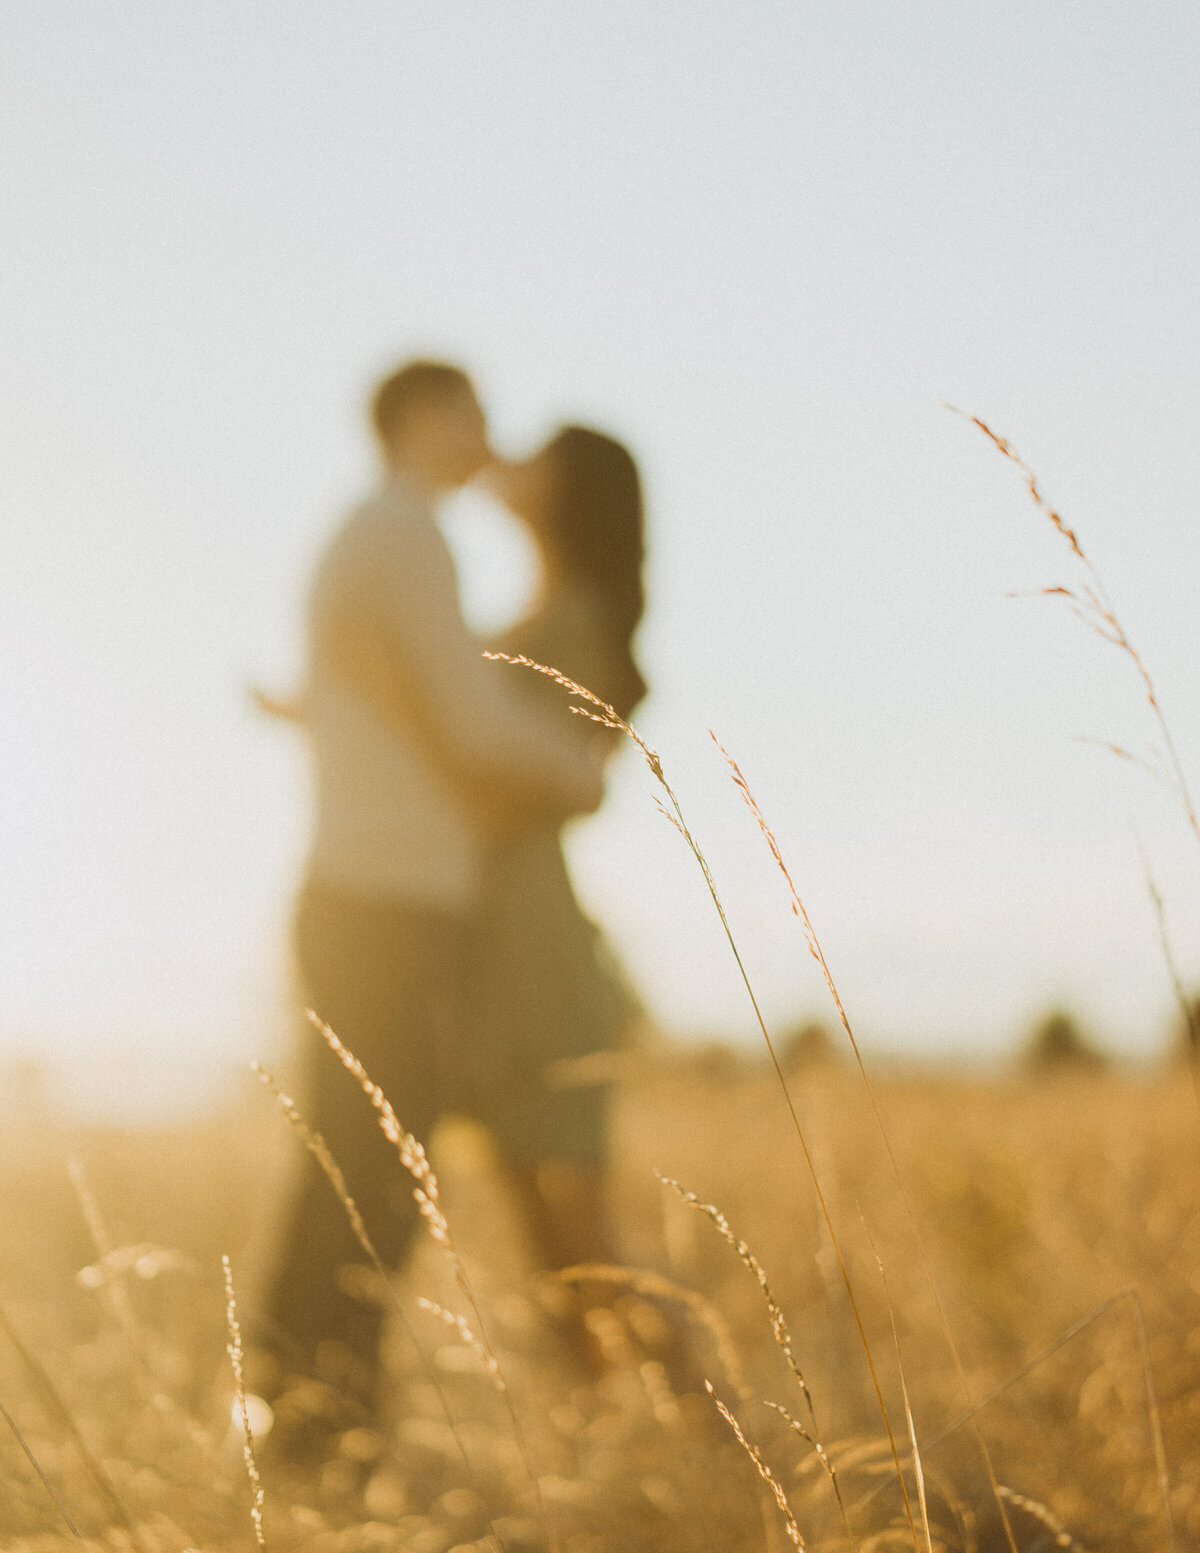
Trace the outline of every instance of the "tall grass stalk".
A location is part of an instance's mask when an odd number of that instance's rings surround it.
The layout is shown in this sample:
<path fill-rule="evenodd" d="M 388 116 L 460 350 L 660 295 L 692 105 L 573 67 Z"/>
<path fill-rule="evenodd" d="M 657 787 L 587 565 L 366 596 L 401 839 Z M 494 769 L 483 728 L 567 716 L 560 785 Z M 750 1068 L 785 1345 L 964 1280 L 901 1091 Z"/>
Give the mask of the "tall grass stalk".
<path fill-rule="evenodd" d="M 122 1250 L 117 1245 L 91 1186 L 85 1167 L 79 1156 L 71 1155 L 67 1161 L 68 1175 L 99 1258 L 95 1268 L 100 1277 L 100 1287 L 124 1337 L 127 1350 L 136 1366 L 137 1380 L 144 1398 L 179 1424 L 191 1442 L 211 1461 L 214 1443 L 209 1432 L 187 1407 L 176 1402 L 162 1386 L 162 1377 L 170 1368 L 160 1340 L 136 1315 L 121 1268 Z"/>
<path fill-rule="evenodd" d="M 1008 440 L 997 433 L 982 419 L 948 404 L 946 408 L 968 420 L 1020 471 L 1030 498 L 1068 545 L 1085 575 L 1080 588 L 1053 586 L 1040 589 L 1041 596 L 1061 598 L 1090 629 L 1125 655 L 1135 670 L 1164 744 L 1163 773 L 1175 796 L 1195 839 L 1200 843 L 1200 824 L 1188 783 L 1153 679 L 1143 657 L 1128 635 L 1099 572 L 1074 531 L 1043 495 L 1037 475 Z M 1175 1545 L 1165 1453 L 1149 1361 L 1143 1314 L 1136 1291 L 1125 1291 L 1133 1296 L 1138 1337 L 1144 1363 L 1157 1468 L 1171 1547 Z M 1162 900 L 1147 867 L 1146 874 L 1166 964 L 1193 1046 L 1191 1054 L 1195 1092 L 1200 1102 L 1200 1084 L 1194 1071 L 1197 1058 L 1195 1016 L 1183 991 L 1167 932 Z M 1116 755 L 1147 764 L 1119 745 L 1106 746 Z"/>
<path fill-rule="evenodd" d="M 423 1296 L 418 1296 L 417 1303 L 420 1308 L 433 1316 L 455 1331 L 463 1345 L 475 1354 L 495 1388 L 502 1393 L 505 1389 L 496 1357 L 473 1331 L 463 1316 Z"/>
<path fill-rule="evenodd" d="M 313 1009 L 307 1009 L 306 1016 L 369 1099 L 385 1137 L 394 1145 L 402 1164 L 414 1181 L 413 1196 L 428 1233 L 448 1260 L 455 1282 L 474 1315 L 473 1332 L 487 1357 L 492 1381 L 503 1398 L 515 1443 L 553 1553 L 558 1547 L 558 1535 L 549 1514 L 521 1420 L 501 1365 L 487 1331 L 482 1309 L 441 1207 L 439 1186 L 422 1143 L 403 1127 L 382 1089 L 371 1080 L 363 1065 Z"/>
<path fill-rule="evenodd" d="M 864 1216 L 860 1214 L 862 1224 L 876 1262 L 883 1288 L 890 1321 L 893 1344 L 902 1394 L 915 1478 L 927 1553 L 933 1553 L 933 1548 L 926 1493 L 924 1469 L 916 1431 L 893 1304 L 888 1286 L 886 1271 Z"/>
<path fill-rule="evenodd" d="M 1187 995 L 1168 931 L 1163 899 L 1155 881 L 1147 858 L 1143 852 L 1142 863 L 1148 892 L 1154 912 L 1159 944 L 1182 1022 L 1184 1037 L 1187 1043 L 1186 1058 L 1198 1114 L 1200 1114 L 1200 1029 L 1195 1002 Z"/>
<path fill-rule="evenodd" d="M 822 1442 L 823 1434 L 818 1423 L 810 1390 L 796 1358 L 791 1334 L 784 1315 L 771 1289 L 764 1269 L 748 1244 L 734 1233 L 724 1213 L 713 1204 L 703 1202 L 696 1194 L 686 1190 L 678 1181 L 656 1172 L 661 1183 L 674 1191 L 680 1200 L 708 1218 L 722 1238 L 732 1247 L 742 1264 L 752 1274 L 767 1307 L 773 1337 L 801 1391 L 811 1426 L 811 1433 L 778 1404 L 770 1404 L 785 1417 L 793 1431 L 810 1445 L 830 1481 L 849 1544 L 854 1542 L 837 1473 Z"/>
<path fill-rule="evenodd" d="M 1149 1430 L 1166 1547 L 1173 1553 L 1178 1544 L 1171 1501 L 1169 1474 L 1162 1426 L 1161 1411 L 1153 1375 L 1140 1293 L 1136 1286 L 1129 1285 L 1113 1293 L 1072 1324 L 998 1384 L 985 1393 L 941 1430 L 925 1441 L 925 1452 L 931 1452 L 1012 1387 L 1028 1376 L 1107 1313 L 1128 1300 L 1132 1310 L 1135 1341 L 1145 1397 Z M 861 1509 L 881 1491 L 876 1488 L 860 1496 L 852 1508 Z M 1011 1492 L 998 1485 L 1003 1497 L 1013 1503 Z"/>
<path fill-rule="evenodd" d="M 905 1210 L 906 1218 L 936 1305 L 939 1321 L 961 1389 L 970 1409 L 973 1399 L 969 1383 L 904 1179 L 850 1020 L 808 912 L 783 857 L 780 846 L 738 764 L 710 728 L 709 735 L 726 762 L 735 785 L 755 821 L 788 888 L 793 914 L 801 925 L 810 954 L 817 962 L 847 1037 Z M 1011 1552 L 1018 1553 L 1007 1510 L 999 1492 L 999 1484 L 989 1450 L 977 1424 L 972 1427 Z M 787 1092 L 784 1075 L 776 1062 L 777 1077 Z"/>
<path fill-rule="evenodd" d="M 981 419 L 948 404 L 946 408 L 972 423 L 1021 473 L 1031 499 L 1066 542 L 1086 577 L 1079 589 L 1056 585 L 1038 590 L 1039 596 L 1061 598 L 1087 627 L 1126 656 L 1134 668 L 1163 741 L 1165 756 L 1152 749 L 1159 762 L 1157 766 L 1121 745 L 1103 740 L 1087 740 L 1149 771 L 1152 776 L 1165 781 L 1179 805 L 1195 839 L 1200 843 L 1200 824 L 1190 790 L 1159 696 L 1146 662 L 1125 629 L 1098 570 L 1073 529 L 1045 499 L 1035 472 L 1018 454 L 1012 444 Z M 1155 913 L 1162 952 L 1189 1039 L 1194 1091 L 1200 1107 L 1200 1034 L 1194 1012 L 1184 992 L 1167 931 L 1163 904 L 1143 855 L 1143 864 Z"/>
<path fill-rule="evenodd" d="M 19 1336 L 8 1312 L 0 1303 L 0 1324 L 17 1354 L 35 1382 L 50 1410 L 69 1436 L 81 1460 L 120 1523 L 141 1553 L 149 1553 L 145 1540 L 107 1473 L 85 1440 L 72 1414 L 40 1362 Z"/>
<path fill-rule="evenodd" d="M 283 1091 L 269 1071 L 255 1061 L 250 1068 L 273 1096 L 282 1113 L 301 1138 L 306 1148 L 329 1182 L 343 1208 L 355 1237 L 376 1273 L 391 1310 L 400 1322 L 424 1376 L 434 1392 L 462 1464 L 481 1501 L 486 1502 L 441 1381 L 399 1298 L 392 1273 L 383 1262 L 367 1230 L 357 1203 L 349 1191 L 344 1175 L 322 1135 L 308 1125 L 291 1096 Z M 505 1545 L 488 1513 L 488 1527 L 502 1553 Z"/>
<path fill-rule="evenodd" d="M 759 1476 L 773 1496 L 785 1523 L 787 1533 L 794 1546 L 802 1552 L 806 1546 L 785 1492 L 756 1447 L 749 1441 L 732 1413 L 716 1395 L 711 1383 L 706 1381 L 705 1386 L 722 1417 L 753 1464 Z"/>
<path fill-rule="evenodd" d="M 15 1419 L 1 1399 L 0 1402 L 0 1413 L 32 1467 L 39 1480 L 61 1515 L 65 1523 L 76 1539 L 86 1547 L 87 1543 L 52 1482 L 44 1470 Z"/>
<path fill-rule="evenodd" d="M 1097 569 L 1075 532 L 1043 495 L 1037 476 L 1008 440 L 997 433 L 980 418 L 947 403 L 946 408 L 972 423 L 1020 472 L 1031 499 L 1065 541 L 1085 574 L 1079 587 L 1053 586 L 1037 590 L 1040 596 L 1061 598 L 1081 621 L 1105 641 L 1119 650 L 1134 667 L 1163 742 L 1162 772 L 1179 803 L 1195 839 L 1200 843 L 1200 824 L 1185 775 L 1154 682 L 1146 664 L 1118 616 L 1113 601 Z M 1146 764 L 1121 746 L 1106 745 L 1113 753 Z"/>
<path fill-rule="evenodd" d="M 243 1456 L 252 1497 L 250 1514 L 257 1545 L 261 1550 L 266 1548 L 263 1518 L 265 1495 L 258 1467 L 249 1413 L 244 1375 L 243 1349 L 231 1263 L 228 1254 L 221 1256 L 226 1297 L 227 1351 L 233 1374 L 236 1398 L 243 1438 Z"/>
<path fill-rule="evenodd" d="M 680 834 L 700 869 L 753 1010 L 760 1031 L 777 1075 L 845 1288 L 881 1417 L 886 1431 L 914 1545 L 918 1547 L 916 1527 L 895 1436 L 850 1274 L 810 1147 L 750 979 L 748 975 L 705 855 L 689 830 L 676 795 L 665 776 L 660 757 L 613 707 L 557 669 L 526 657 L 488 651 L 484 657 L 528 668 L 548 677 L 586 704 L 570 706 L 572 712 L 632 739 L 666 797 L 666 804 L 659 802 L 660 811 Z"/>

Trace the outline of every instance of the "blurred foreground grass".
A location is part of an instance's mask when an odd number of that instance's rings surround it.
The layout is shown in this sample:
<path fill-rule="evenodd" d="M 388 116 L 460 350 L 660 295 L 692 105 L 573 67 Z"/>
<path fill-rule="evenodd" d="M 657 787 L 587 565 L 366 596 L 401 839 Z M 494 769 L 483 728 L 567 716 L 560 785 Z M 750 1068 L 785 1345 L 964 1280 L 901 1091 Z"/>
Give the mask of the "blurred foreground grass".
<path fill-rule="evenodd" d="M 418 1247 L 402 1295 L 443 1387 L 471 1466 L 464 1469 L 436 1393 L 401 1333 L 392 1345 L 395 1420 L 387 1433 L 342 1427 L 322 1459 L 301 1471 L 262 1450 L 269 1548 L 406 1550 L 544 1547 L 546 1520 L 570 1553 L 785 1548 L 787 1529 L 754 1466 L 700 1385 L 709 1376 L 784 1488 L 808 1547 L 846 1547 L 843 1523 L 819 1458 L 767 1399 L 806 1419 L 755 1281 L 707 1220 L 657 1183 L 655 1168 L 719 1206 L 762 1263 L 790 1328 L 857 1543 L 865 1548 L 914 1546 L 857 1334 L 777 1085 L 757 1068 L 673 1059 L 647 1063 L 622 1081 L 617 1095 L 613 1200 L 625 1258 L 706 1297 L 728 1326 L 745 1378 L 729 1377 L 703 1308 L 625 1290 L 593 1322 L 609 1364 L 597 1381 L 582 1383 L 550 1341 L 516 1221 L 490 1173 L 486 1139 L 463 1124 L 446 1127 L 433 1144 L 447 1211 L 483 1301 L 542 1487 L 539 1508 L 499 1399 L 473 1357 L 415 1296 L 460 1304 L 433 1245 Z M 218 1550 L 254 1546 L 240 1431 L 232 1425 L 220 1254 L 232 1255 L 244 1324 L 249 1326 L 287 1170 L 310 1166 L 266 1095 L 247 1078 L 244 1102 L 224 1115 L 172 1132 L 75 1129 L 49 1116 L 9 1133 L 0 1149 L 0 1297 L 16 1332 L 64 1404 L 80 1440 L 28 1364 L 0 1332 L 0 1398 L 82 1535 L 99 1547 Z M 1185 1071 L 1139 1076 L 1072 1071 L 996 1082 L 897 1072 L 878 1081 L 879 1098 L 975 1397 L 985 1397 L 1120 1289 L 1136 1288 L 1144 1316 L 1180 1546 L 1200 1540 L 1200 1110 Z M 1007 1547 L 971 1430 L 959 1424 L 964 1404 L 910 1229 L 854 1073 L 818 1063 L 793 1074 L 793 1091 L 837 1225 L 901 1451 L 907 1439 L 888 1304 L 862 1220 L 883 1260 L 923 1461 L 934 1547 Z M 978 1414 L 1020 1547 L 1166 1548 L 1134 1301 L 1122 1298 L 996 1396 Z M 79 1544 L 12 1430 L 0 1423 L 0 1535 L 5 1549 L 58 1549 Z M 670 1338 L 686 1322 L 694 1340 L 684 1364 Z"/>

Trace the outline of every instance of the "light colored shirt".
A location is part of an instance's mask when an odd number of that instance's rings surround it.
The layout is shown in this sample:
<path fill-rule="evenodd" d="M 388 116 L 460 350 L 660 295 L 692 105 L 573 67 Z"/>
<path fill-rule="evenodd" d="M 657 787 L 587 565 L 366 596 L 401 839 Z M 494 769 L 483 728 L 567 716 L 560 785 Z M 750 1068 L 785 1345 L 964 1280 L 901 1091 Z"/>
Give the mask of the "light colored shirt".
<path fill-rule="evenodd" d="M 428 497 L 401 475 L 350 514 L 327 550 L 317 571 L 310 604 L 310 665 L 304 701 L 316 776 L 316 827 L 309 867 L 309 879 L 362 896 L 466 914 L 479 894 L 485 838 L 476 800 L 469 799 L 466 787 L 489 787 L 560 814 L 592 810 L 601 798 L 603 749 L 581 747 L 564 699 L 557 717 L 531 706 L 506 676 L 530 672 L 487 662 L 462 618 L 454 564 Z"/>

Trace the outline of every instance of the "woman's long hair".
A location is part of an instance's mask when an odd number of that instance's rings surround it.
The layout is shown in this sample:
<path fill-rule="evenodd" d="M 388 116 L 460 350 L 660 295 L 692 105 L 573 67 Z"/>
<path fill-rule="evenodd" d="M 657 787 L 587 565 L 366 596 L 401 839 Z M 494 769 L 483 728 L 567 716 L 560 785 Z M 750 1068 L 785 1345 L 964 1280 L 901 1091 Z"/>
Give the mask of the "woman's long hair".
<path fill-rule="evenodd" d="M 613 684 L 592 687 L 626 718 L 648 689 L 633 655 L 632 640 L 644 610 L 643 566 L 644 552 L 643 500 L 637 465 L 622 443 L 589 428 L 567 425 L 549 443 L 553 474 L 545 538 L 563 575 L 587 587 L 600 606 L 611 637 L 617 668 Z"/>

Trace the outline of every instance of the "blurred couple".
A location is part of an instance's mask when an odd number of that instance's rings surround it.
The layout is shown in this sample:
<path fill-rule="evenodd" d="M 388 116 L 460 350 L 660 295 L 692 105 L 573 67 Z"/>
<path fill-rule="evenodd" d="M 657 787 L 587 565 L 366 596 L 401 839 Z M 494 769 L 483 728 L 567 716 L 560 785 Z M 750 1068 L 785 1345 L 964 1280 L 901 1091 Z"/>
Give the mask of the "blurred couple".
<path fill-rule="evenodd" d="M 503 463 L 490 452 L 484 415 L 469 378 L 453 365 L 416 360 L 381 382 L 370 404 L 383 467 L 380 485 L 342 524 L 319 565 L 311 597 L 309 678 L 295 713 L 307 727 L 317 779 L 315 836 L 293 926 L 302 997 L 360 1059 L 408 1129 L 426 1141 L 441 1116 L 465 1113 L 487 1126 L 538 1263 L 544 1269 L 613 1258 L 605 1199 L 607 1090 L 602 1086 L 551 1089 L 546 1073 L 553 1063 L 614 1048 L 635 1007 L 571 888 L 560 841 L 565 821 L 598 808 L 616 735 L 568 712 L 566 693 L 539 674 L 484 660 L 485 645 L 556 666 L 627 716 L 646 692 L 631 646 L 643 609 L 643 507 L 637 467 L 625 447 L 596 431 L 570 425 L 525 462 Z M 318 1374 L 375 1407 L 383 1309 L 354 1295 L 345 1268 L 364 1259 L 329 1183 L 306 1161 L 270 1297 L 269 1310 L 283 1367 Z M 498 641 L 484 644 L 464 624 L 452 557 L 436 522 L 439 501 L 477 478 L 526 525 L 540 553 L 541 590 L 529 614 Z M 418 1220 L 407 1179 L 352 1082 L 315 1030 L 305 1029 L 306 1116 L 330 1145 L 385 1262 L 400 1267 Z"/>

